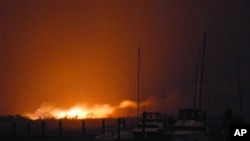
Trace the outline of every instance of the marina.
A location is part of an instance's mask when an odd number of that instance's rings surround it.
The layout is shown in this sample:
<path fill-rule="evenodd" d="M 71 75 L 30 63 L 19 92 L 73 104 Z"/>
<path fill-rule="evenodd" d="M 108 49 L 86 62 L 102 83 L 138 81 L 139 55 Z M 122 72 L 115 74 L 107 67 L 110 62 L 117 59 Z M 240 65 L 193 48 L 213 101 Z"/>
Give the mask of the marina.
<path fill-rule="evenodd" d="M 52 141 L 61 141 L 95 140 L 126 140 L 130 141 L 151 140 L 164 140 L 171 141 L 176 139 L 172 132 L 171 128 L 164 128 L 164 132 L 162 132 L 156 136 L 149 136 L 145 134 L 145 136 L 134 136 L 133 133 L 137 127 L 137 118 L 108 118 L 106 119 L 89 119 L 83 120 L 71 119 L 57 120 L 53 119 L 43 120 L 31 120 L 17 119 L 9 121 L 0 122 L 0 139 L 4 141 L 13 140 L 28 140 L 41 141 L 45 140 Z M 215 122 L 222 119 L 217 118 L 212 122 L 208 123 L 213 130 L 209 135 L 209 140 L 216 141 L 222 139 L 222 122 Z M 152 130 L 145 126 L 144 132 L 149 134 Z M 140 128 L 140 132 L 143 133 L 143 128 Z M 195 134 L 191 137 L 197 137 Z M 216 129 L 213 127 L 217 127 Z M 166 123 L 168 125 L 170 124 Z"/>

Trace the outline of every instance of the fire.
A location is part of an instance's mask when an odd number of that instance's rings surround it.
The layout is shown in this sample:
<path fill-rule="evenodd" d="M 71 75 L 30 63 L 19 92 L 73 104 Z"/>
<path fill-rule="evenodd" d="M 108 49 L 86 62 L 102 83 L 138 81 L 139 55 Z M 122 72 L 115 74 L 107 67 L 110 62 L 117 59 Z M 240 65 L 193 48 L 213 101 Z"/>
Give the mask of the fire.
<path fill-rule="evenodd" d="M 129 100 L 124 100 L 117 106 L 112 106 L 108 104 L 97 104 L 93 106 L 88 106 L 84 104 L 79 104 L 67 109 L 58 108 L 58 107 L 48 104 L 42 104 L 34 113 L 30 113 L 24 115 L 29 118 L 34 120 L 39 119 L 53 118 L 58 119 L 68 118 L 69 119 L 77 119 L 96 118 L 104 118 L 110 116 L 116 109 L 121 108 L 136 108 L 136 102 Z"/>

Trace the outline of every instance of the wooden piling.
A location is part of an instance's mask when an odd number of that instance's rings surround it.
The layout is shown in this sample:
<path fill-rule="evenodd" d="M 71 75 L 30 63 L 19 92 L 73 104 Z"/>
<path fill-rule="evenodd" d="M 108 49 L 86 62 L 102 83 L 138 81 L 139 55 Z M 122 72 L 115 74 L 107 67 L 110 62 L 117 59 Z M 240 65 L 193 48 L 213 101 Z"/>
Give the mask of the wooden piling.
<path fill-rule="evenodd" d="M 145 128 L 146 124 L 145 126 L 146 122 L 145 124 L 146 120 L 146 112 L 144 110 L 143 115 L 143 127 L 142 131 L 143 135 L 143 141 L 146 137 Z"/>
<path fill-rule="evenodd" d="M 31 125 L 29 121 L 27 124 L 27 129 L 28 135 L 30 138 L 31 134 Z"/>
<path fill-rule="evenodd" d="M 59 129 L 59 136 L 62 136 L 62 122 L 63 121 L 59 120 L 59 125 L 58 123 Z"/>
<path fill-rule="evenodd" d="M 120 130 L 121 118 L 118 118 L 117 125 L 117 129 L 118 141 L 120 140 Z"/>
<path fill-rule="evenodd" d="M 105 134 L 105 119 L 102 119 L 102 133 Z"/>
<path fill-rule="evenodd" d="M 126 129 L 126 125 L 125 118 L 122 118 L 122 121 L 123 129 Z"/>
<path fill-rule="evenodd" d="M 82 136 L 85 136 L 85 120 L 82 120 Z"/>
<path fill-rule="evenodd" d="M 46 122 L 42 121 L 42 135 L 44 138 L 45 134 L 45 123 Z"/>
<path fill-rule="evenodd" d="M 14 122 L 12 126 L 13 136 L 14 137 L 16 137 L 16 123 Z"/>

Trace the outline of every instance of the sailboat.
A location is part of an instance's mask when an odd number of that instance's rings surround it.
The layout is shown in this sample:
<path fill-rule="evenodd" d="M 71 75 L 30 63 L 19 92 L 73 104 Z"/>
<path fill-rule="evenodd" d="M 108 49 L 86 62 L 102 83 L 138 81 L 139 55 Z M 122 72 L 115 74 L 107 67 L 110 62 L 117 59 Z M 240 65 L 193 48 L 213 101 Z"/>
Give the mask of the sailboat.
<path fill-rule="evenodd" d="M 184 109 L 179 110 L 178 120 L 177 121 L 174 126 L 172 133 L 172 137 L 173 141 L 183 140 L 187 141 L 200 140 L 204 141 L 205 140 L 210 140 L 209 136 L 208 135 L 208 130 L 206 122 L 206 112 L 201 109 L 202 91 L 203 72 L 204 66 L 205 52 L 206 32 L 204 35 L 204 41 L 203 45 L 201 49 L 201 55 L 199 59 L 197 75 L 198 75 L 195 93 L 194 102 L 194 108 Z"/>
<path fill-rule="evenodd" d="M 134 136 L 134 137 L 145 138 L 152 138 L 159 137 L 163 136 L 165 131 L 164 124 L 164 118 L 162 114 L 157 112 L 143 112 L 141 115 L 141 119 L 137 126 L 133 129 L 132 128 L 132 132 Z"/>
<path fill-rule="evenodd" d="M 158 112 L 148 112 L 144 111 L 141 115 L 141 116 L 139 115 L 140 111 L 140 48 L 138 48 L 138 83 L 137 100 L 137 119 L 138 123 L 136 127 L 132 129 L 132 134 L 133 132 L 134 137 L 147 138 L 162 136 L 164 133 L 164 115 Z"/>
<path fill-rule="evenodd" d="M 117 129 L 117 126 L 111 126 L 107 128 L 104 134 L 100 134 L 95 137 L 95 140 L 103 140 L 107 141 L 116 140 L 130 140 L 134 138 L 133 134 L 129 131 L 128 130 L 123 128 L 119 129 Z M 118 126 L 120 126 L 119 124 Z"/>

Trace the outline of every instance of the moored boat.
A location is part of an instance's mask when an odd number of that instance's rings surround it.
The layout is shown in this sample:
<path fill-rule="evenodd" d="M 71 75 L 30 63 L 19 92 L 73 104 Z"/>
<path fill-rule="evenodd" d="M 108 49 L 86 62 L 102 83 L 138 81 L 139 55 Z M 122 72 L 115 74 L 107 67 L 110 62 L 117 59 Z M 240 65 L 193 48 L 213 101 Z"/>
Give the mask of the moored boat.
<path fill-rule="evenodd" d="M 176 122 L 172 131 L 172 140 L 175 141 L 183 141 L 181 140 L 190 141 L 198 140 L 201 141 L 206 141 L 210 140 L 209 133 L 206 122 L 206 113 L 203 111 L 196 109 L 183 109 L 179 111 L 179 116 L 177 122 Z"/>
<path fill-rule="evenodd" d="M 153 112 L 143 112 L 141 118 L 141 119 L 137 126 L 133 129 L 132 130 L 133 135 L 136 137 L 142 137 L 140 138 L 146 137 L 144 138 L 151 137 L 158 137 L 163 135 L 165 130 L 164 129 L 164 122 L 163 115 L 161 113 Z"/>

